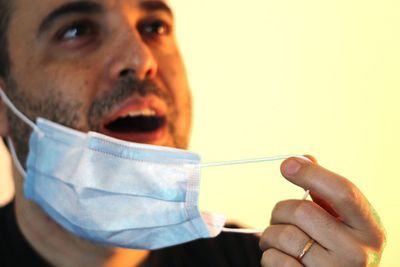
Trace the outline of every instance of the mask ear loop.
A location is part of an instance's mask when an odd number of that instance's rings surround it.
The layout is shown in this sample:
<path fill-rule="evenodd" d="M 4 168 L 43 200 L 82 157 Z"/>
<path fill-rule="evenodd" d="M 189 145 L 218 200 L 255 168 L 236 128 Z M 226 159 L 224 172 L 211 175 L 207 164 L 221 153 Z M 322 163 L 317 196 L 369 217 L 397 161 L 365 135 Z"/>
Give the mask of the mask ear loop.
<path fill-rule="evenodd" d="M 217 167 L 231 165 L 248 164 L 252 163 L 256 163 L 272 161 L 283 160 L 287 159 L 291 157 L 295 157 L 304 159 L 310 162 L 312 162 L 311 160 L 303 155 L 297 154 L 291 154 L 287 155 L 282 155 L 270 157 L 257 158 L 253 159 L 235 160 L 229 161 L 225 161 L 206 163 L 200 164 L 201 168 L 213 167 Z M 224 232 L 236 233 L 247 234 L 252 234 L 261 235 L 264 231 L 259 229 L 243 228 L 231 228 L 223 227 L 222 230 Z M 310 190 L 306 190 L 302 198 L 302 200 L 306 200 L 310 193 Z"/>
<path fill-rule="evenodd" d="M 12 141 L 10 137 L 6 137 L 6 139 L 8 146 L 9 147 L 12 158 L 14 159 L 15 165 L 18 171 L 22 176 L 24 179 L 26 175 L 26 172 L 22 166 L 19 159 L 18 158 Z"/>
<path fill-rule="evenodd" d="M 237 160 L 223 161 L 218 162 L 202 163 L 200 165 L 201 168 L 215 167 L 231 165 L 248 164 L 265 162 L 283 160 L 287 159 L 291 157 L 296 157 L 304 159 L 311 162 L 312 161 L 303 155 L 299 154 L 289 154 L 287 155 L 281 155 L 269 157 L 265 157 L 250 159 Z"/>
<path fill-rule="evenodd" d="M 45 135 L 44 134 L 30 119 L 17 109 L 4 92 L 2 88 L 0 86 L 0 98 L 13 113 L 24 122 L 28 125 L 35 131 L 38 133 L 39 137 L 43 137 Z M 26 172 L 22 166 L 18 157 L 16 153 L 15 148 L 11 139 L 8 135 L 6 139 L 12 157 L 15 163 L 15 165 L 18 171 L 19 171 L 23 178 L 25 178 L 26 174 Z"/>
<path fill-rule="evenodd" d="M 12 112 L 24 122 L 27 124 L 41 136 L 41 137 L 45 135 L 44 134 L 30 119 L 17 109 L 4 92 L 2 88 L 0 86 L 0 97 L 6 105 Z"/>

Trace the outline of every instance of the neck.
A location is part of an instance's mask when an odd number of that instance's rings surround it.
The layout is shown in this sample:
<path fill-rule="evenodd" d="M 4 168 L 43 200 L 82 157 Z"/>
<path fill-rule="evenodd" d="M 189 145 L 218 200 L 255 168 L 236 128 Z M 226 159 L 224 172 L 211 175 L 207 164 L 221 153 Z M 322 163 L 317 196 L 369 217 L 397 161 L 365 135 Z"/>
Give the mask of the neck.
<path fill-rule="evenodd" d="M 23 194 L 23 178 L 14 170 L 14 176 L 16 190 L 15 195 L 15 210 L 17 223 L 22 233 L 26 239 L 31 245 L 50 265 L 63 267 L 76 266 L 94 266 L 111 267 L 116 266 L 120 267 L 129 266 L 138 266 L 148 255 L 150 251 L 140 250 L 135 250 L 107 247 L 95 244 L 77 237 L 65 230 L 45 214 L 40 207 L 33 202 L 26 199 Z"/>

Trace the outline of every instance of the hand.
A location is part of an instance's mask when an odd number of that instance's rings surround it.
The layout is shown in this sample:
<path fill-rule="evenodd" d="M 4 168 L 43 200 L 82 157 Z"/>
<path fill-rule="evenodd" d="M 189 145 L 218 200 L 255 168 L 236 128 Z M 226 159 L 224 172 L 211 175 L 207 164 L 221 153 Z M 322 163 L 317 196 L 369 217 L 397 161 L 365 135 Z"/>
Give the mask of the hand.
<path fill-rule="evenodd" d="M 303 200 L 288 200 L 280 202 L 274 208 L 271 218 L 271 224 L 263 233 L 260 240 L 260 248 L 264 251 L 261 263 L 263 267 L 288 266 L 316 266 L 320 267 L 333 266 L 348 267 L 369 266 L 378 266 L 385 243 L 385 234 L 377 214 L 367 200 L 356 186 L 346 179 L 319 166 L 312 157 L 312 163 L 300 158 L 291 158 L 282 163 L 281 172 L 291 182 L 305 189 L 310 191 L 313 201 Z M 301 259 L 297 259 L 310 239 L 315 241 Z"/>

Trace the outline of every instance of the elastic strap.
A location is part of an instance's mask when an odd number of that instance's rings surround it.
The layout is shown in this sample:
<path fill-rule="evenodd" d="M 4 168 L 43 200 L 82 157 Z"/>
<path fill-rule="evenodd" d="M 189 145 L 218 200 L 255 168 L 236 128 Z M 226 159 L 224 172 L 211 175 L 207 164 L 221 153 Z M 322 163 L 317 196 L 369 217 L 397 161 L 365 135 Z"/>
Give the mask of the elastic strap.
<path fill-rule="evenodd" d="M 10 137 L 6 137 L 6 141 L 10 150 L 10 152 L 16 167 L 18 171 L 21 175 L 24 179 L 26 175 L 26 173 L 20 162 L 16 153 L 15 148 L 12 141 Z"/>
<path fill-rule="evenodd" d="M 237 160 L 223 161 L 218 162 L 202 163 L 200 165 L 201 168 L 213 167 L 226 166 L 231 165 L 248 164 L 265 162 L 283 160 L 287 159 L 291 157 L 298 157 L 304 159 L 308 161 L 312 161 L 303 155 L 297 154 L 290 154 L 288 155 L 282 155 L 267 157 L 258 158 L 250 159 Z"/>
<path fill-rule="evenodd" d="M 19 118 L 29 126 L 35 131 L 37 132 L 39 136 L 43 136 L 44 134 L 30 119 L 17 109 L 4 92 L 2 88 L 0 86 L 0 97 L 2 100 L 11 111 Z M 26 172 L 22 166 L 21 162 L 18 158 L 14 145 L 10 137 L 6 136 L 6 141 L 10 150 L 11 155 L 18 172 L 22 175 L 24 179 L 26 175 Z"/>
<path fill-rule="evenodd" d="M 259 158 L 251 159 L 238 160 L 226 161 L 216 162 L 201 164 L 201 167 L 205 168 L 208 167 L 215 167 L 232 165 L 245 164 L 265 162 L 272 161 L 282 160 L 287 159 L 291 157 L 298 157 L 304 159 L 308 161 L 312 161 L 311 160 L 303 155 L 295 154 L 291 154 L 289 155 L 284 155 L 268 157 Z M 223 227 L 222 230 L 224 232 L 236 233 L 247 234 L 252 234 L 261 235 L 264 231 L 259 229 L 245 228 L 231 228 Z M 306 190 L 302 198 L 302 200 L 306 200 L 309 195 L 310 191 Z"/>
<path fill-rule="evenodd" d="M 15 107 L 15 106 L 10 100 L 4 92 L 2 88 L 0 86 L 0 96 L 3 101 L 13 113 L 34 130 L 40 134 L 43 134 L 41 130 L 26 116 Z"/>

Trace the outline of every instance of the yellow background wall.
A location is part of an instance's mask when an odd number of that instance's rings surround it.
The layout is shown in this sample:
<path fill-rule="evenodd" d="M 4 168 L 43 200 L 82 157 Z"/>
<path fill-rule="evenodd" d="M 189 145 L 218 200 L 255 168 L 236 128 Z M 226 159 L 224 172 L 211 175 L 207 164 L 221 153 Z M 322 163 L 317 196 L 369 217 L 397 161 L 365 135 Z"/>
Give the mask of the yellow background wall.
<path fill-rule="evenodd" d="M 260 0 L 204 0 L 200 1 L 172 0 L 177 19 L 178 37 L 187 65 L 195 102 L 194 128 L 191 149 L 201 154 L 204 161 L 235 159 L 291 153 L 307 153 L 316 156 L 320 164 L 349 178 L 363 190 L 380 214 L 388 233 L 388 243 L 381 266 L 398 266 L 398 252 L 400 248 L 399 175 L 400 161 L 400 117 L 399 92 L 400 80 L 400 0 L 355 0 L 351 1 L 289 0 L 272 1 Z M 253 227 L 263 228 L 267 226 L 271 209 L 276 201 L 286 198 L 301 198 L 302 191 L 287 183 L 279 174 L 279 162 L 270 164 L 260 164 L 204 170 L 201 193 L 201 207 L 206 210 L 224 212 L 231 218 Z M 5 155 L 0 147 L 0 190 L 4 190 L 7 173 Z M 6 197 L 6 193 L 0 192 L 0 198 Z"/>
<path fill-rule="evenodd" d="M 363 190 L 380 214 L 388 233 L 388 243 L 381 266 L 399 266 L 398 253 L 400 249 L 400 174 L 400 103 L 400 0 L 355 0 L 351 1 L 289 0 L 272 1 L 268 0 L 204 0 L 200 1 L 172 0 L 176 11 L 179 40 L 186 60 L 195 100 L 194 128 L 191 149 L 201 154 L 204 161 L 224 160 L 291 153 L 308 153 L 314 155 L 322 165 L 350 179 Z M 274 203 L 281 198 L 301 198 L 302 192 L 285 182 L 279 173 L 279 163 L 204 170 L 201 204 L 204 209 L 225 212 L 230 217 L 255 227 L 266 227 Z"/>

